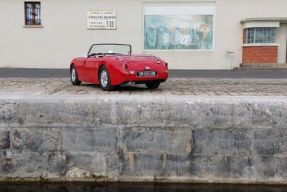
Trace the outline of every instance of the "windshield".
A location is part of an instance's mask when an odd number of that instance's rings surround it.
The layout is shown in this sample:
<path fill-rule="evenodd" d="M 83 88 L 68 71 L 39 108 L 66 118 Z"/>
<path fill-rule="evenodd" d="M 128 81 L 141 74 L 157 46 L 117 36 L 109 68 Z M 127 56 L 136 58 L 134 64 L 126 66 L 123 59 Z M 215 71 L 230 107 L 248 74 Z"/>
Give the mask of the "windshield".
<path fill-rule="evenodd" d="M 131 45 L 125 44 L 94 44 L 90 49 L 90 50 L 88 54 L 89 56 L 100 55 L 104 55 L 119 54 L 128 55 L 126 54 L 131 54 Z"/>

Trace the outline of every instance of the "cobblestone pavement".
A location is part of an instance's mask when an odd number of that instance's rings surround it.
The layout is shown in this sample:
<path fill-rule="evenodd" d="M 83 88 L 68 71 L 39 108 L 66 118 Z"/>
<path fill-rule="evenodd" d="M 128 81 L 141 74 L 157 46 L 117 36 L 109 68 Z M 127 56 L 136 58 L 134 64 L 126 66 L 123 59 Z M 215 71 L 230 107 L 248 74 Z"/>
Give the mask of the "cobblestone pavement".
<path fill-rule="evenodd" d="M 59 78 L 55 79 L 39 79 L 17 78 L 2 78 L 0 81 L 0 94 L 11 93 L 20 93 L 27 92 L 39 95 L 59 95 L 63 94 L 86 95 L 116 95 L 120 94 L 133 95 L 162 95 L 160 94 L 169 95 L 200 95 L 215 96 L 219 95 L 221 96 L 225 95 L 238 96 L 287 96 L 287 79 L 225 79 L 209 78 L 211 79 L 204 78 L 170 79 L 161 85 L 159 89 L 153 91 L 146 89 L 144 85 L 128 86 L 118 88 L 112 92 L 103 92 L 98 86 L 85 83 L 80 86 L 72 86 L 69 79 Z"/>

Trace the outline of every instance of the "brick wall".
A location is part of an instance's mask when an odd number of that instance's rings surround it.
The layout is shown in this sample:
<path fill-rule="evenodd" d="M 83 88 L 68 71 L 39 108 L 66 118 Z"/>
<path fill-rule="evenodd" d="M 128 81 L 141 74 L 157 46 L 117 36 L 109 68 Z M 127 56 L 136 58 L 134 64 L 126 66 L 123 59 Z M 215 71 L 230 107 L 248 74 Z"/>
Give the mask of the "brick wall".
<path fill-rule="evenodd" d="M 278 59 L 278 46 L 247 46 L 243 47 L 243 63 L 246 64 L 265 64 L 267 63 L 272 64 L 276 64 Z"/>

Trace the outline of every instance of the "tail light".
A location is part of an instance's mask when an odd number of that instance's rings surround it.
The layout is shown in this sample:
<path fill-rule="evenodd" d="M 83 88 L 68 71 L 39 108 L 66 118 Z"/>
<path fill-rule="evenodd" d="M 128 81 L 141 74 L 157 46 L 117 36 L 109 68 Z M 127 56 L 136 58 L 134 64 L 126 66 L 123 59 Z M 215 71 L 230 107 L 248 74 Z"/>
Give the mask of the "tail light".
<path fill-rule="evenodd" d="M 128 72 L 128 66 L 125 62 L 123 65 L 123 69 L 127 72 Z"/>

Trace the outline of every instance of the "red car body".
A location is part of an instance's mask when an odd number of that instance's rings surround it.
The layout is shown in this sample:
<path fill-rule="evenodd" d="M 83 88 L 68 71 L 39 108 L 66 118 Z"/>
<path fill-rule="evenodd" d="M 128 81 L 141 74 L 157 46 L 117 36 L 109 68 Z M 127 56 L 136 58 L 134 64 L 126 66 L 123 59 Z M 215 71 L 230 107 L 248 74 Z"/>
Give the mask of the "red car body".
<path fill-rule="evenodd" d="M 75 67 L 77 71 L 77 74 L 79 81 L 87 82 L 96 84 L 100 84 L 100 68 L 105 67 L 109 74 L 110 78 L 110 82 L 112 86 L 122 85 L 127 83 L 132 82 L 136 84 L 144 84 L 157 81 L 162 82 L 166 81 L 168 77 L 168 64 L 163 60 L 157 57 L 150 55 L 131 55 L 131 49 L 129 54 L 106 53 L 102 54 L 102 53 L 96 54 L 98 53 L 91 54 L 91 50 L 93 46 L 102 44 L 95 44 L 91 47 L 87 57 L 80 57 L 73 59 L 71 63 L 70 68 Z M 150 71 L 154 75 L 143 75 L 146 74 L 152 74 L 145 71 Z M 121 45 L 120 43 L 115 45 Z M 108 44 L 103 44 L 104 45 L 110 45 Z"/>

